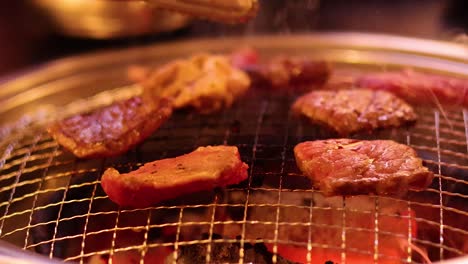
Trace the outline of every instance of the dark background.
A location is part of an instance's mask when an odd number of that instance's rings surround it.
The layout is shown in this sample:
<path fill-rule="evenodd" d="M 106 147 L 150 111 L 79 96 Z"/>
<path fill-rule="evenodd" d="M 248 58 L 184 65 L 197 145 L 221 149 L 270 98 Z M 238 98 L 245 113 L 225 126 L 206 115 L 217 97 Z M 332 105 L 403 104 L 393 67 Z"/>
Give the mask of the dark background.
<path fill-rule="evenodd" d="M 409 36 L 453 40 L 456 36 L 468 31 L 468 2 L 463 0 L 350 0 L 262 0 L 258 16 L 247 24 L 234 26 L 224 25 L 203 21 L 197 21 L 187 28 L 172 33 L 159 35 L 149 35 L 124 39 L 104 40 L 93 40 L 64 37 L 54 31 L 45 18 L 27 0 L 17 0 L 13 1 L 2 1 L 0 8 L 0 76 L 10 75 L 43 62 L 63 57 L 82 53 L 110 48 L 125 47 L 150 43 L 198 37 L 253 34 L 258 33 L 289 34 L 297 32 L 338 31 L 357 31 L 387 33 Z"/>

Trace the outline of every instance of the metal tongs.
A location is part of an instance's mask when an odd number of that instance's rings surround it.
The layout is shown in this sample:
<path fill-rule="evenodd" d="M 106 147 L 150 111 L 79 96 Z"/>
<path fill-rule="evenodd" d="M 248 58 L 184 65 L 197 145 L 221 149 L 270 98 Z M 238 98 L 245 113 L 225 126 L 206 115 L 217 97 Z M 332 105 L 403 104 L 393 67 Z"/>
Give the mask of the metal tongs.
<path fill-rule="evenodd" d="M 145 0 L 149 3 L 155 5 L 159 8 L 183 13 L 198 17 L 225 23 L 238 23 L 246 21 L 255 15 L 258 8 L 258 0 Z"/>

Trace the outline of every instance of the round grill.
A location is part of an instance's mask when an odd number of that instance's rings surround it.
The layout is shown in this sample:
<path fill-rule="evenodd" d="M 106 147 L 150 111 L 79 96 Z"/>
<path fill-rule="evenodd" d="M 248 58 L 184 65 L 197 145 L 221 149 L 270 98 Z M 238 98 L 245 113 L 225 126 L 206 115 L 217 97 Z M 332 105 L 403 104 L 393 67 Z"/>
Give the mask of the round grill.
<path fill-rule="evenodd" d="M 243 263 L 248 248 L 259 243 L 270 246 L 272 264 L 278 262 L 277 253 L 287 245 L 305 248 L 307 262 L 314 263 L 316 250 L 329 250 L 339 255 L 342 263 L 351 262 L 356 254 L 368 256 L 376 263 L 422 262 L 414 248 L 408 247 L 407 254 L 397 257 L 381 246 L 386 239 L 395 239 L 403 245 L 413 244 L 426 251 L 433 261 L 465 256 L 468 252 L 468 110 L 460 107 L 415 108 L 420 118 L 414 127 L 379 131 L 371 135 L 355 136 L 362 139 L 390 139 L 412 146 L 436 176 L 431 186 L 423 192 L 411 192 L 401 199 L 372 196 L 364 199 L 372 206 L 355 206 L 354 198 L 334 198 L 332 203 L 324 203 L 323 198 L 300 173 L 296 167 L 292 150 L 297 143 L 307 140 L 330 138 L 320 128 L 304 124 L 291 115 L 289 109 L 297 95 L 290 92 L 273 91 L 257 86 L 230 109 L 211 115 L 201 115 L 188 111 L 177 111 L 164 125 L 142 144 L 123 155 L 115 158 L 80 160 L 62 149 L 45 131 L 47 121 L 72 113 L 86 111 L 99 105 L 131 96 L 140 91 L 125 78 L 126 69 L 133 64 L 154 65 L 201 51 L 227 52 L 245 44 L 258 48 L 263 55 L 286 54 L 302 55 L 333 61 L 338 69 L 351 69 L 359 71 L 380 70 L 409 66 L 427 71 L 468 76 L 468 49 L 453 44 L 394 37 L 357 34 L 322 34 L 318 35 L 277 37 L 256 37 L 244 39 L 213 39 L 143 47 L 73 58 L 56 62 L 1 85 L 1 118 L 9 122 L 0 131 L 0 238 L 15 245 L 19 249 L 37 252 L 47 257 L 79 262 L 102 260 L 116 263 L 125 260 L 144 263 L 164 255 L 175 263 L 183 249 L 195 245 L 204 246 L 203 262 L 211 263 L 219 245 L 230 243 L 237 244 L 237 263 Z M 124 209 L 110 202 L 100 186 L 100 178 L 105 168 L 113 166 L 122 172 L 133 170 L 149 161 L 186 154 L 199 146 L 232 144 L 239 148 L 242 158 L 249 166 L 249 180 L 238 185 L 196 194 L 145 209 Z M 368 246 L 353 245 L 353 237 L 363 234 L 372 236 L 372 244 Z M 415 214 L 395 214 L 385 209 L 388 204 L 399 204 Z M 405 233 L 390 232 L 384 225 L 389 222 L 405 223 Z M 339 239 L 320 239 L 315 236 L 318 229 L 329 230 L 330 237 L 339 233 Z M 369 222 L 361 226 L 352 223 L 357 216 Z M 9 249 L 9 255 L 24 257 L 21 253 Z M 324 215 L 333 220 L 324 222 L 320 220 Z M 31 260 L 40 262 L 40 258 L 33 256 Z"/>

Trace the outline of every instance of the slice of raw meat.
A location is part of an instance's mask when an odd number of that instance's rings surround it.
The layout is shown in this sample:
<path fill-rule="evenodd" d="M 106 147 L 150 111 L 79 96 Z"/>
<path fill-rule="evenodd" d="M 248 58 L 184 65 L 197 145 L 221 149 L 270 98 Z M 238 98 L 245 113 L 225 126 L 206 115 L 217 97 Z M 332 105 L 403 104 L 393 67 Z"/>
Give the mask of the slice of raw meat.
<path fill-rule="evenodd" d="M 384 91 L 374 91 L 366 89 L 353 89 L 351 90 L 325 91 L 323 90 L 311 92 L 298 98 L 292 107 L 293 111 L 297 114 L 302 115 L 314 123 L 323 124 L 335 131 L 340 135 L 344 136 L 361 131 L 371 131 L 379 128 L 394 127 L 398 127 L 407 124 L 411 124 L 415 122 L 417 117 L 412 107 L 399 98 L 388 92 Z"/>
<path fill-rule="evenodd" d="M 183 195 L 238 183 L 247 178 L 247 165 L 241 161 L 237 147 L 231 146 L 209 146 L 197 148 L 194 152 L 177 157 L 165 159 L 147 163 L 135 171 L 121 175 L 118 171 L 113 168 L 108 169 L 103 173 L 101 184 L 104 190 L 112 201 L 122 206 L 135 207 L 146 207 L 162 201 L 175 198 Z"/>
<path fill-rule="evenodd" d="M 134 146 L 141 142 L 150 135 L 164 123 L 172 113 L 172 108 L 170 100 L 165 99 L 151 100 L 145 100 L 141 97 L 134 97 L 123 101 L 116 102 L 108 106 L 83 114 L 78 114 L 55 123 L 50 126 L 48 131 L 57 142 L 76 156 L 80 158 L 91 158 L 115 156 L 124 153 Z"/>
<path fill-rule="evenodd" d="M 348 139 L 330 139 L 299 143 L 294 149 L 297 165 L 303 173 L 313 181 L 314 186 L 323 192 L 325 196 L 342 195 L 365 195 L 369 194 L 390 195 L 404 195 L 409 189 L 416 190 L 422 190 L 428 187 L 433 178 L 433 173 L 422 165 L 422 161 L 411 147 L 389 140 L 375 140 L 371 141 Z"/>
<path fill-rule="evenodd" d="M 468 79 L 444 76 L 440 75 L 417 72 L 408 68 L 407 70 L 366 74 L 356 78 L 355 84 L 360 87 L 364 88 L 368 88 L 376 90 L 385 90 L 393 93 L 410 102 L 420 104 L 430 104 L 436 101 L 445 104 L 468 106 Z"/>

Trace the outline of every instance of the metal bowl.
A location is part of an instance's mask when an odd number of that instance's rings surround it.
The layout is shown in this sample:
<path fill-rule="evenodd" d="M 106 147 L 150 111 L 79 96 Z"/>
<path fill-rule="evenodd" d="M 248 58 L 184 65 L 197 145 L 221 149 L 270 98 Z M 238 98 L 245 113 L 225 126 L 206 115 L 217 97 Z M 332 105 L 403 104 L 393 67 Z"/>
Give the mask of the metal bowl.
<path fill-rule="evenodd" d="M 126 37 L 155 33 L 167 32 L 182 28 L 188 24 L 190 20 L 188 16 L 168 11 L 158 9 L 142 0 L 128 1 L 90 0 L 65 0 L 61 1 L 51 0 L 34 0 L 34 3 L 50 17 L 56 28 L 61 33 L 69 36 L 102 39 Z"/>

